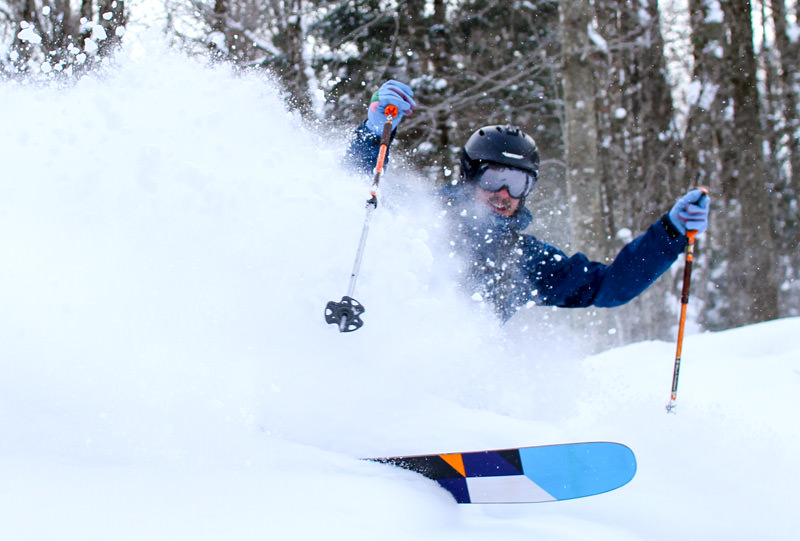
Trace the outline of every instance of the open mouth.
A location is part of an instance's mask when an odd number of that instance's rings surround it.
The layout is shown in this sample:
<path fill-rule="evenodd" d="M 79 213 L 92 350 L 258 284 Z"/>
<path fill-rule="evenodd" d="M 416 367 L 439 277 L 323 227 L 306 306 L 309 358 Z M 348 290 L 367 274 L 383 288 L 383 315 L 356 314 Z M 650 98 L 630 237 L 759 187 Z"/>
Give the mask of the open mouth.
<path fill-rule="evenodd" d="M 501 213 L 506 212 L 511 208 L 511 202 L 505 199 L 495 198 L 491 198 L 489 201 L 490 206 L 496 211 Z"/>

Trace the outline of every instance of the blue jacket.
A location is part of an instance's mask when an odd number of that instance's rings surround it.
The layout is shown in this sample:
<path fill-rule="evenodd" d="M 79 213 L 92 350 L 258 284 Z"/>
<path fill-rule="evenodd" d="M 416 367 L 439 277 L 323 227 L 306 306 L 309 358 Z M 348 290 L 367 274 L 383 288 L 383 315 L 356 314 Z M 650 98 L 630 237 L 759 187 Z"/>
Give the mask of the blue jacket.
<path fill-rule="evenodd" d="M 446 187 L 441 191 L 452 227 L 457 250 L 467 262 L 464 284 L 472 293 L 476 293 L 494 306 L 499 316 L 505 321 L 519 309 L 530 304 L 564 307 L 615 307 L 628 302 L 640 294 L 670 267 L 686 246 L 686 238 L 671 223 L 665 215 L 622 249 L 612 263 L 608 265 L 590 260 L 582 252 L 569 256 L 554 246 L 522 232 L 532 221 L 532 214 L 524 207 L 509 219 L 475 202 L 472 184 L 460 183 Z M 377 159 L 379 143 L 377 137 L 361 124 L 347 152 L 346 161 L 353 168 L 367 172 L 371 171 Z"/>

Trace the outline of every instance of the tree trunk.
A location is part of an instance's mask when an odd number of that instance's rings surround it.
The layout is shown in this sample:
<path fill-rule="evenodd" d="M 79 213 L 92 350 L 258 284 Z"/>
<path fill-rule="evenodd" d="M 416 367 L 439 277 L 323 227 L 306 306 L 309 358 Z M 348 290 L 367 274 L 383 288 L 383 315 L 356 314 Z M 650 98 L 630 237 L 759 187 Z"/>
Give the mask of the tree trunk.
<path fill-rule="evenodd" d="M 690 0 L 695 71 L 695 100 L 691 108 L 686 139 L 688 176 L 695 183 L 710 186 L 712 197 L 713 215 L 708 237 L 701 240 L 711 243 L 711 253 L 707 255 L 712 262 L 706 307 L 700 321 L 709 329 L 722 329 L 775 318 L 778 313 L 777 294 L 778 290 L 768 184 L 765 174 L 766 165 L 762 149 L 764 142 L 760 121 L 750 3 L 746 0 L 733 0 L 721 3 L 725 17 L 709 17 L 707 2 Z"/>
<path fill-rule="evenodd" d="M 734 325 L 751 323 L 773 319 L 778 316 L 778 286 L 775 268 L 775 250 L 770 215 L 770 188 L 764 172 L 763 137 L 760 120 L 758 88 L 753 40 L 751 6 L 749 0 L 731 0 L 722 4 L 730 35 L 730 45 L 727 56 L 730 65 L 731 93 L 733 108 L 733 124 L 732 137 L 724 147 L 723 160 L 730 168 L 730 176 L 727 180 L 733 188 L 731 192 L 741 209 L 736 237 L 730 239 L 729 273 L 737 277 L 737 288 L 729 293 L 739 301 L 732 315 Z"/>
<path fill-rule="evenodd" d="M 679 134 L 674 130 L 672 97 L 667 79 L 663 40 L 661 34 L 657 0 L 642 0 L 634 4 L 625 0 L 594 0 L 600 44 L 605 44 L 605 54 L 598 56 L 595 74 L 599 91 L 597 99 L 597 117 L 599 148 L 599 176 L 603 185 L 604 207 L 610 211 L 606 223 L 609 232 L 617 233 L 625 228 L 635 235 L 643 231 L 661 217 L 673 200 L 687 188 L 676 179 L 681 178 Z M 674 306 L 665 301 L 672 285 L 668 277 L 658 281 L 631 303 L 613 310 L 619 342 L 672 338 Z M 612 256 L 628 241 L 627 236 L 617 239 L 611 234 L 613 245 L 607 255 Z"/>
<path fill-rule="evenodd" d="M 305 40 L 305 36 L 302 26 L 302 18 L 303 0 L 292 0 L 286 3 L 285 24 L 281 44 L 285 57 L 285 61 L 280 76 L 290 97 L 289 102 L 291 107 L 299 112 L 305 117 L 310 117 L 312 113 L 312 106 L 309 91 L 309 82 L 306 70 L 307 66 L 303 51 Z"/>
<path fill-rule="evenodd" d="M 608 256 L 601 195 L 600 177 L 598 173 L 597 130 L 595 111 L 595 79 L 589 55 L 593 49 L 587 30 L 593 18 L 592 7 L 588 1 L 580 0 L 559 3 L 563 54 L 562 75 L 564 110 L 564 131 L 567 187 L 573 252 L 579 250 L 592 258 L 601 260 Z"/>
<path fill-rule="evenodd" d="M 596 80 L 591 58 L 595 48 L 587 32 L 594 19 L 593 6 L 586 0 L 573 0 L 569 2 L 559 2 L 559 11 L 563 60 L 561 70 L 564 107 L 564 130 L 566 173 L 571 241 L 568 253 L 583 252 L 593 260 L 606 261 L 611 255 L 611 242 L 607 230 L 601 190 L 601 177 L 598 165 L 598 129 L 595 109 L 596 93 Z M 576 332 L 580 332 L 586 347 L 596 350 L 604 349 L 616 344 L 616 338 L 610 331 L 618 325 L 614 314 L 605 310 L 590 309 L 570 313 L 571 323 Z"/>
<path fill-rule="evenodd" d="M 800 129 L 800 118 L 798 111 L 800 84 L 798 73 L 800 69 L 800 45 L 797 40 L 790 39 L 785 2 L 781 0 L 770 0 L 774 30 L 774 41 L 779 57 L 777 64 L 771 68 L 779 74 L 776 78 L 775 104 L 769 115 L 779 125 L 774 136 L 776 141 L 771 150 L 776 162 L 776 169 L 774 182 L 777 197 L 774 208 L 775 229 L 779 232 L 777 247 L 778 252 L 785 257 L 787 267 L 782 269 L 787 276 L 796 275 L 796 269 L 800 268 L 800 254 L 796 248 L 800 243 L 800 211 L 798 207 L 800 196 L 800 139 L 796 135 Z M 797 297 L 800 289 L 796 283 L 785 292 L 787 298 L 780 304 L 794 307 L 798 306 Z M 784 160 L 778 157 L 783 148 L 788 149 L 788 158 Z M 782 311 L 781 315 L 795 315 L 788 311 Z M 785 165 L 788 161 L 788 172 Z"/>

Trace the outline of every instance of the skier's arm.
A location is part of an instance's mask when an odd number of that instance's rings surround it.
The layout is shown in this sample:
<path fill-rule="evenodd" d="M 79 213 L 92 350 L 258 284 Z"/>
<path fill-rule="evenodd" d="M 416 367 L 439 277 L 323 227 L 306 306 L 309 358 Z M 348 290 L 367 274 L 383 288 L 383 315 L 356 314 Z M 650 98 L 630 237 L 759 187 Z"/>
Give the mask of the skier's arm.
<path fill-rule="evenodd" d="M 367 174 L 371 174 L 376 163 L 378 157 L 380 145 L 380 136 L 373 133 L 366 125 L 366 121 L 356 128 L 344 157 L 344 163 L 347 168 L 355 171 Z M 393 130 L 389 145 L 390 147 L 397 130 Z M 388 162 L 389 151 L 387 147 L 387 154 L 386 161 Z"/>
<path fill-rule="evenodd" d="M 537 295 L 541 303 L 566 307 L 582 307 L 592 305 L 603 307 L 612 307 L 627 303 L 645 290 L 672 265 L 687 244 L 686 234 L 688 229 L 700 234 L 708 227 L 710 199 L 706 190 L 694 188 L 676 202 L 670 211 L 644 233 L 625 246 L 610 265 L 591 261 L 581 253 L 567 259 L 559 250 L 546 245 L 554 254 L 541 260 L 535 276 L 529 274 L 529 278 L 539 285 Z"/>
<path fill-rule="evenodd" d="M 536 298 L 538 303 L 563 307 L 584 307 L 592 305 L 600 307 L 612 307 L 625 304 L 640 294 L 670 267 L 686 245 L 686 239 L 665 215 L 645 232 L 624 247 L 610 265 L 589 260 L 585 255 L 580 253 L 568 257 L 559 250 L 548 245 L 539 264 L 529 269 L 529 275 L 537 290 Z"/>
<path fill-rule="evenodd" d="M 593 301 L 594 305 L 601 307 L 612 307 L 625 304 L 640 294 L 660 277 L 674 262 L 686 246 L 686 238 L 665 215 L 645 232 L 623 248 L 607 269 Z"/>

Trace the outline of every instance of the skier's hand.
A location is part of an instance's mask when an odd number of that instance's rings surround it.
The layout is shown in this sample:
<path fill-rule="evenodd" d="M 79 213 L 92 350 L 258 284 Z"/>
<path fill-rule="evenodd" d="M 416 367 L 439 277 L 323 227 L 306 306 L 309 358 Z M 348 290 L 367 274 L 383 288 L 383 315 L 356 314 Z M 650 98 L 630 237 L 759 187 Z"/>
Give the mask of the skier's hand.
<path fill-rule="evenodd" d="M 679 199 L 668 213 L 668 217 L 672 223 L 684 236 L 688 230 L 693 230 L 700 234 L 706 230 L 708 226 L 710 198 L 707 192 L 698 188 L 695 188 Z"/>
<path fill-rule="evenodd" d="M 389 105 L 393 105 L 397 107 L 398 111 L 397 117 L 393 119 L 393 128 L 396 128 L 404 116 L 412 114 L 416 104 L 413 98 L 414 91 L 407 85 L 401 82 L 394 80 L 390 80 L 382 85 L 374 94 L 368 109 L 367 127 L 377 135 L 381 135 L 386 119 L 386 114 L 383 110 Z"/>

